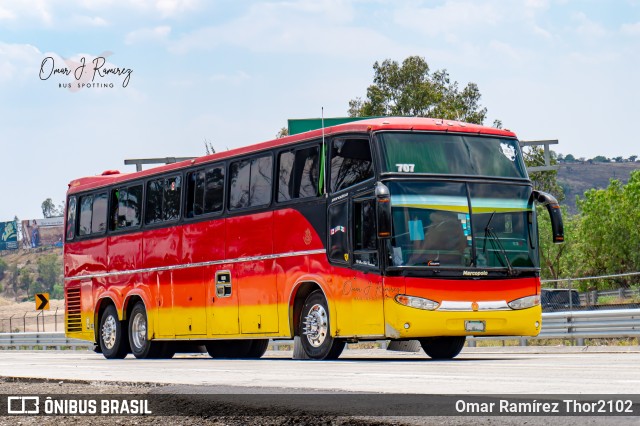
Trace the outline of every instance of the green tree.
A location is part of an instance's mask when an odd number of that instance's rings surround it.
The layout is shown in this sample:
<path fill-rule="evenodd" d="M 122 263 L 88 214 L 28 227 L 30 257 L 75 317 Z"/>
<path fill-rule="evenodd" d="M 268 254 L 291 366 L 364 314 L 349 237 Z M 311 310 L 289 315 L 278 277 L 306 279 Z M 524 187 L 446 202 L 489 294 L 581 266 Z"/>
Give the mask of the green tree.
<path fill-rule="evenodd" d="M 41 205 L 42 212 L 44 218 L 49 218 L 59 216 L 61 213 L 55 205 L 51 198 L 47 198 Z"/>
<path fill-rule="evenodd" d="M 557 170 L 548 170 L 550 171 L 530 172 L 529 174 L 535 189 L 547 192 L 553 195 L 561 202 L 564 198 L 564 193 L 562 187 L 558 184 L 557 177 Z M 544 155 L 544 148 L 537 146 L 528 146 L 523 149 L 523 156 L 526 166 L 529 167 L 541 166 L 545 164 Z M 556 152 L 552 151 L 550 153 L 550 165 L 558 165 Z"/>
<path fill-rule="evenodd" d="M 574 277 L 576 272 L 576 247 L 578 243 L 577 229 L 580 224 L 580 217 L 576 215 L 570 215 L 565 207 L 562 208 L 565 242 L 561 244 L 553 244 L 552 239 L 551 222 L 546 208 L 539 206 L 537 210 L 539 237 L 539 248 L 541 271 L 541 277 L 544 279 L 556 279 L 566 277 Z"/>
<path fill-rule="evenodd" d="M 4 259 L 0 259 L 0 280 L 2 280 L 3 279 L 8 268 L 8 264 L 7 263 Z"/>
<path fill-rule="evenodd" d="M 284 127 L 282 127 L 278 132 L 276 135 L 276 137 L 277 139 L 285 137 L 289 135 L 288 130 L 288 128 Z"/>
<path fill-rule="evenodd" d="M 426 116 L 463 121 L 473 123 L 482 124 L 486 116 L 487 109 L 480 106 L 481 95 L 476 83 L 469 83 L 461 90 L 457 81 L 452 81 L 446 70 L 431 71 L 425 59 L 418 56 L 409 56 L 401 64 L 388 58 L 381 63 L 376 61 L 373 66 L 374 72 L 373 84 L 368 87 L 366 99 L 357 98 L 350 100 L 348 113 L 350 117 L 367 116 Z"/>
<path fill-rule="evenodd" d="M 591 276 L 639 271 L 640 266 L 640 252 L 637 245 L 640 240 L 640 230 L 638 226 L 640 220 L 640 171 L 636 170 L 632 174 L 627 184 L 623 185 L 617 180 L 612 180 L 606 189 L 593 189 L 585 192 L 583 199 L 579 199 L 577 204 L 581 215 L 581 222 L 578 230 L 579 238 L 577 250 L 579 254 L 578 261 L 582 274 L 586 276 Z M 610 281 L 591 284 L 600 289 L 624 285 L 628 285 L 631 281 L 627 279 L 619 279 L 614 283 Z"/>
<path fill-rule="evenodd" d="M 19 277 L 18 279 L 20 288 L 28 292 L 28 293 L 31 291 L 34 284 L 34 280 L 31 272 L 27 268 L 23 268 L 19 270 Z"/>
<path fill-rule="evenodd" d="M 62 280 L 62 267 L 60 259 L 56 254 L 49 254 L 39 257 L 37 263 L 38 281 L 41 285 L 43 291 L 48 292 L 52 292 L 56 284 L 59 284 Z"/>
<path fill-rule="evenodd" d="M 565 162 L 575 162 L 576 160 L 576 158 L 571 154 L 567 154 L 564 158 Z"/>
<path fill-rule="evenodd" d="M 607 163 L 611 161 L 610 159 L 604 156 L 600 155 L 598 155 L 590 160 L 590 161 L 595 162 L 607 162 Z"/>
<path fill-rule="evenodd" d="M 638 157 L 637 155 L 632 155 L 627 159 L 631 162 L 635 162 Z"/>

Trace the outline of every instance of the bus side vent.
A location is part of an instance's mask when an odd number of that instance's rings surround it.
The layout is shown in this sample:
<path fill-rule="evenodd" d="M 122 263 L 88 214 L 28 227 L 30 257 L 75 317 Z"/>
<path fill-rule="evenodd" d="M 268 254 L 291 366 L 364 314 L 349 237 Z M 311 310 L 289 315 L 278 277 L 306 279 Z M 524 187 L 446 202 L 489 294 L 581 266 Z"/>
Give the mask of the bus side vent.
<path fill-rule="evenodd" d="M 74 288 L 72 289 L 68 289 L 66 295 L 66 308 L 67 312 L 66 319 L 66 326 L 67 332 L 82 332 L 81 309 L 81 301 L 80 288 Z"/>

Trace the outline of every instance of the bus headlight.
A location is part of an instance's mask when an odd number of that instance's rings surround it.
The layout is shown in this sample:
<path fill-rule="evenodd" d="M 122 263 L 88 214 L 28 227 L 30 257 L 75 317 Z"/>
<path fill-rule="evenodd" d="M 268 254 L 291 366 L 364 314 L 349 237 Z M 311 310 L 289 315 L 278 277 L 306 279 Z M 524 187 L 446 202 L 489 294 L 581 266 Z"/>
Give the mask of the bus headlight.
<path fill-rule="evenodd" d="M 534 295 L 532 296 L 528 296 L 514 300 L 508 303 L 508 306 L 512 309 L 517 310 L 529 308 L 540 304 L 540 299 L 539 295 Z"/>
<path fill-rule="evenodd" d="M 418 297 L 403 295 L 395 295 L 395 301 L 400 304 L 406 306 L 419 309 L 428 310 L 434 310 L 439 307 L 439 303 L 431 300 Z"/>

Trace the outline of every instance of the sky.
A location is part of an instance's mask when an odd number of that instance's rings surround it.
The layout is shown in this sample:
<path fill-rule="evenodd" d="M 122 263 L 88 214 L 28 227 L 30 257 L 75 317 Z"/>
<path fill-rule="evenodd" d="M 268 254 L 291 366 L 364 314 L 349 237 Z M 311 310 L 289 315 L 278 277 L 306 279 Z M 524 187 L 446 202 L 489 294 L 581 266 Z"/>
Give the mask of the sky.
<path fill-rule="evenodd" d="M 219 151 L 272 139 L 290 118 L 320 117 L 322 107 L 326 117 L 347 116 L 348 100 L 364 96 L 373 79 L 373 62 L 388 59 L 399 61 L 413 55 L 425 57 L 432 71 L 444 69 L 462 86 L 476 82 L 482 95 L 481 104 L 488 109 L 486 125 L 498 119 L 522 140 L 559 139 L 555 151 L 580 157 L 640 155 L 639 137 L 632 132 L 640 111 L 640 0 L 485 0 L 396 1 L 332 0 L 241 1 L 232 0 L 0 0 L 0 146 L 3 160 L 0 173 L 6 186 L 0 199 L 0 220 L 42 218 L 41 203 L 48 198 L 61 205 L 69 182 L 79 177 L 99 174 L 105 170 L 135 171 L 134 166 L 124 166 L 124 159 L 205 155 L 205 141 Z M 93 84 L 78 90 L 77 83 Z"/>

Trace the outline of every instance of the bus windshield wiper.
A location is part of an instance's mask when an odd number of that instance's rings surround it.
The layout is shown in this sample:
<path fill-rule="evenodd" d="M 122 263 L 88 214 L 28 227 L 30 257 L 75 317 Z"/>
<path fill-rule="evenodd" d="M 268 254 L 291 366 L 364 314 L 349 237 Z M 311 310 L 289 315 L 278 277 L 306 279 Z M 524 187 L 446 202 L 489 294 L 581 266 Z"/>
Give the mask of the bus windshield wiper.
<path fill-rule="evenodd" d="M 504 258 L 508 271 L 508 275 L 511 276 L 515 275 L 515 272 L 509 259 L 506 251 L 501 243 L 500 239 L 490 226 L 492 220 L 496 212 L 494 211 L 491 215 L 487 224 L 485 228 L 484 247 L 484 252 L 486 257 L 487 247 L 487 237 L 491 237 L 497 247 Z"/>

